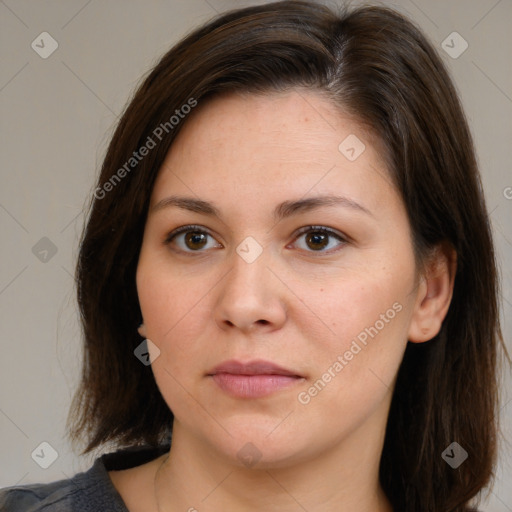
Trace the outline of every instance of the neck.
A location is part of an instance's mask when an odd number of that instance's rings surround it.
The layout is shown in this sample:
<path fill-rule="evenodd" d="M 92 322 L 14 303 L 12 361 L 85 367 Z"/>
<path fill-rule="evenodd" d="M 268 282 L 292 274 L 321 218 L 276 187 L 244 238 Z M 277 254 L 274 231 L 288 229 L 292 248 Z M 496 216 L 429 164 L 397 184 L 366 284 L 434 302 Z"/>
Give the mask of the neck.
<path fill-rule="evenodd" d="M 379 458 L 383 442 L 383 434 L 369 443 L 367 434 L 360 429 L 348 438 L 344 439 L 342 444 L 328 452 L 287 467 L 246 468 L 221 457 L 189 435 L 177 422 L 173 431 L 173 441 L 169 455 L 163 462 L 155 477 L 155 492 L 159 512 L 191 511 L 208 512 L 223 510 L 236 510 L 240 512 L 269 511 L 289 512 L 299 510 L 331 512 L 393 512 L 391 507 L 379 483 Z"/>

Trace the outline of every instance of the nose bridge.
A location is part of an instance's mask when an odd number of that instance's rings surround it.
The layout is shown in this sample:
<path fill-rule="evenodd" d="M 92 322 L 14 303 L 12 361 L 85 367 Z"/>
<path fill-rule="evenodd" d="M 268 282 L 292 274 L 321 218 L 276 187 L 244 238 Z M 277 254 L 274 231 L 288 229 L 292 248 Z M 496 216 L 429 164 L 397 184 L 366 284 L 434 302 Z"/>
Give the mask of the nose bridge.
<path fill-rule="evenodd" d="M 238 294 L 247 297 L 251 295 L 264 293 L 264 288 L 269 284 L 267 274 L 270 274 L 266 267 L 271 263 L 269 260 L 269 249 L 265 250 L 261 244 L 253 237 L 246 237 L 234 250 L 229 259 L 229 263 L 231 270 L 227 277 L 227 287 L 232 288 Z"/>
<path fill-rule="evenodd" d="M 276 325 L 283 321 L 284 309 L 281 299 L 278 285 L 267 267 L 272 266 L 270 250 L 265 250 L 253 237 L 246 237 L 228 257 L 229 271 L 220 290 L 215 315 L 219 325 L 230 325 L 237 326 L 242 329 L 247 329 L 257 322 L 266 324 L 271 323 Z"/>

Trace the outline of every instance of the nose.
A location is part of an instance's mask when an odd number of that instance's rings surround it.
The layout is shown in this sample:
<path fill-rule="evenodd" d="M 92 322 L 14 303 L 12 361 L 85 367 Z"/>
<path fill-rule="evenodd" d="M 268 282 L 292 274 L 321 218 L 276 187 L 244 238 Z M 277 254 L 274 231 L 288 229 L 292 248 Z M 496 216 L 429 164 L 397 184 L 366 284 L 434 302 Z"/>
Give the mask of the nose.
<path fill-rule="evenodd" d="M 231 269 L 225 276 L 216 288 L 217 295 L 214 310 L 215 321 L 222 330 L 230 331 L 237 329 L 246 333 L 258 330 L 269 332 L 280 328 L 286 320 L 285 293 L 285 287 L 275 275 L 276 269 L 267 250 L 263 249 L 263 251 L 257 259 L 251 262 L 246 261 L 234 250 L 226 263 Z"/>

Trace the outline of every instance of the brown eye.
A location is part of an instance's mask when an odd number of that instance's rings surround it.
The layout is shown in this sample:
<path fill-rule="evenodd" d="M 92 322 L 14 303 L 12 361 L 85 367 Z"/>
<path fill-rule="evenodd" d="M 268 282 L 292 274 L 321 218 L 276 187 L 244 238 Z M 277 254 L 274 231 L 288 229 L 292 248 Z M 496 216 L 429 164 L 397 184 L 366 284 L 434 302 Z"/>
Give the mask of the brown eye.
<path fill-rule="evenodd" d="M 322 226 L 309 226 L 301 229 L 295 243 L 298 241 L 302 241 L 302 243 L 298 243 L 299 248 L 309 252 L 316 252 L 327 253 L 334 252 L 347 243 L 347 239 L 340 234 L 332 230 Z"/>
<path fill-rule="evenodd" d="M 164 243 L 167 245 L 175 245 L 180 251 L 189 253 L 196 252 L 205 252 L 203 249 L 222 247 L 208 232 L 198 226 L 184 226 L 172 232 L 167 236 Z"/>
<path fill-rule="evenodd" d="M 188 248 L 196 250 L 202 248 L 206 245 L 207 241 L 207 234 L 200 232 L 187 232 L 184 239 L 186 244 Z"/>
<path fill-rule="evenodd" d="M 328 244 L 329 236 L 323 233 L 315 232 L 311 232 L 306 235 L 306 243 L 311 249 L 316 250 L 320 250 L 325 248 Z"/>

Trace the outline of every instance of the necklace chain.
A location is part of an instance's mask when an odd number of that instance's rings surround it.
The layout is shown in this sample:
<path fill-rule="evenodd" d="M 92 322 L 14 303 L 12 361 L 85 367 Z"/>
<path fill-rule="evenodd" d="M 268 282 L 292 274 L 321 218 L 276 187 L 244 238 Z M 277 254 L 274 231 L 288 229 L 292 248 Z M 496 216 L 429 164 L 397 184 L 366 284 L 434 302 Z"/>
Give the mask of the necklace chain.
<path fill-rule="evenodd" d="M 155 474 L 154 481 L 154 492 L 155 500 L 157 507 L 157 511 L 160 512 L 160 505 L 158 497 L 157 484 L 157 480 L 160 472 L 162 468 L 165 463 L 169 458 L 168 454 L 163 460 L 159 466 Z"/>

